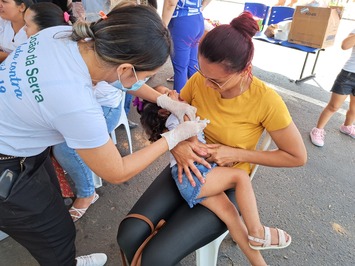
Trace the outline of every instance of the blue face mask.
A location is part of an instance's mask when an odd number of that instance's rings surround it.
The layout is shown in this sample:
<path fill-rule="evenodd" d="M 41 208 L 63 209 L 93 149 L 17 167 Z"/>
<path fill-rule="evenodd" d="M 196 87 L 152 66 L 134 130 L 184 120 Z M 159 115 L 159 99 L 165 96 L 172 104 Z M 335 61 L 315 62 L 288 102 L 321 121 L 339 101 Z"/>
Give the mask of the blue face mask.
<path fill-rule="evenodd" d="M 149 79 L 150 78 L 146 78 L 143 80 L 138 80 L 138 78 L 135 71 L 134 66 L 132 69 L 134 74 L 137 81 L 129 88 L 125 88 L 120 80 L 120 76 L 118 76 L 118 80 L 114 81 L 116 82 L 111 83 L 111 85 L 118 89 L 119 89 L 126 92 L 129 91 L 136 91 L 142 87 Z"/>

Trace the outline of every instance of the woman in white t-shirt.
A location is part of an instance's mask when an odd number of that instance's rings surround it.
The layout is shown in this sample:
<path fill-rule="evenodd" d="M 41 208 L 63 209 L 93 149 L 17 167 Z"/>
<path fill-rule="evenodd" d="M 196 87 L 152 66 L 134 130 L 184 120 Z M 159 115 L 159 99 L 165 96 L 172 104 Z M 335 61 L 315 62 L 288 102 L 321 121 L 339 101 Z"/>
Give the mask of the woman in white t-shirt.
<path fill-rule="evenodd" d="M 99 176 L 111 183 L 123 183 L 143 170 L 180 141 L 195 135 L 204 128 L 205 124 L 194 120 L 196 109 L 184 103 L 178 103 L 144 85 L 146 79 L 157 72 L 166 61 L 171 51 L 171 42 L 169 32 L 154 9 L 146 6 L 126 4 L 117 7 L 94 23 L 78 22 L 72 26 L 58 26 L 45 29 L 31 36 L 27 41 L 16 48 L 0 66 L 0 206 L 0 229 L 26 248 L 41 265 L 104 265 L 107 259 L 105 254 L 96 254 L 75 260 L 75 227 L 61 196 L 59 185 L 49 155 L 49 147 L 65 141 L 69 147 L 75 149 L 86 164 Z M 105 81 L 122 90 L 131 90 L 133 94 L 154 102 L 169 110 L 182 120 L 186 113 L 193 121 L 181 123 L 175 130 L 163 134 L 163 138 L 135 153 L 122 157 L 109 136 L 101 106 L 96 100 L 92 85 L 100 81 Z"/>
<path fill-rule="evenodd" d="M 100 197 L 95 191 L 95 187 L 90 168 L 85 164 L 75 150 L 70 148 L 65 142 L 52 146 L 52 151 L 56 159 L 72 180 L 75 186 L 75 193 L 76 199 L 69 211 L 72 217 L 74 222 L 81 218 L 85 213 L 89 206 L 95 202 Z M 55 4 L 50 2 L 40 2 L 32 5 L 26 10 L 24 18 L 26 23 L 25 31 L 28 37 L 35 34 L 44 29 L 55 26 L 66 25 L 71 25 L 71 17 L 67 12 L 63 12 L 61 8 Z M 102 81 L 96 84 L 94 92 L 97 100 L 102 107 L 107 127 L 109 133 L 113 131 L 119 120 L 121 112 L 120 105 L 123 95 L 123 91 L 119 90 L 106 82 Z"/>
<path fill-rule="evenodd" d="M 32 0 L 1 0 L 0 3 L 0 62 L 2 62 L 7 56 L 11 52 L 16 49 L 16 47 L 26 41 L 27 37 L 24 29 L 25 23 L 24 18 L 24 14 L 27 8 L 33 3 Z"/>

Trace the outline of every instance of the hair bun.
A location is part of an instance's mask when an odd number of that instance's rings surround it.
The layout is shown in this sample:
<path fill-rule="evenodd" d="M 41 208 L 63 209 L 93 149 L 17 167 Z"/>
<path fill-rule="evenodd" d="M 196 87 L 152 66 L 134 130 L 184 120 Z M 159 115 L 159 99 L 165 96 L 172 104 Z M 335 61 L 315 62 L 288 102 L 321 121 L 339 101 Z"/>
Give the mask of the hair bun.
<path fill-rule="evenodd" d="M 238 31 L 244 35 L 246 35 L 250 37 L 251 38 L 259 31 L 259 27 L 253 16 L 250 12 L 246 11 L 244 11 L 237 17 L 233 19 L 230 23 L 231 26 Z"/>

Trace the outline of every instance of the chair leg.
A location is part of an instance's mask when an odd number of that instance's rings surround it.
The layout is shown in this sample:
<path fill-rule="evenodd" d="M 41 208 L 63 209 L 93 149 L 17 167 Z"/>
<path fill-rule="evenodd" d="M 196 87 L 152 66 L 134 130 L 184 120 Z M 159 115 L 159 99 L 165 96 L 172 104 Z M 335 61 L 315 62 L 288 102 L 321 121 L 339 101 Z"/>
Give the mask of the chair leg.
<path fill-rule="evenodd" d="M 196 265 L 199 266 L 216 266 L 218 257 L 219 246 L 223 240 L 229 232 L 228 230 L 220 236 L 218 238 L 204 246 L 197 250 L 196 251 Z"/>
<path fill-rule="evenodd" d="M 8 237 L 9 236 L 5 233 L 1 231 L 0 232 L 0 241 Z"/>
<path fill-rule="evenodd" d="M 115 145 L 117 145 L 117 141 L 115 132 L 115 128 L 110 134 L 112 140 Z"/>
<path fill-rule="evenodd" d="M 130 153 L 132 154 L 133 152 L 132 144 L 131 135 L 128 123 L 126 123 L 124 122 L 123 124 L 125 128 L 127 136 L 129 148 Z M 114 129 L 110 134 L 111 138 L 113 141 L 115 145 L 117 145 L 117 141 L 115 131 Z"/>
<path fill-rule="evenodd" d="M 128 142 L 130 154 L 134 153 L 133 152 L 132 145 L 131 134 L 128 123 L 126 124 L 124 124 L 127 135 Z"/>
<path fill-rule="evenodd" d="M 92 171 L 92 175 L 95 188 L 98 188 L 102 186 L 102 179 L 93 172 Z"/>

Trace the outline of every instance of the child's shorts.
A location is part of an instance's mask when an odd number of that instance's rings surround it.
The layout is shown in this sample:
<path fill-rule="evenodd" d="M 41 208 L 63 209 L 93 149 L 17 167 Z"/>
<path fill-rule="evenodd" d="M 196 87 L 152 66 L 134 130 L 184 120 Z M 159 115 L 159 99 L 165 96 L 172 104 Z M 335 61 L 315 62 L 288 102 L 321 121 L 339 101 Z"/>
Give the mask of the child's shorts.
<path fill-rule="evenodd" d="M 351 94 L 355 96 L 355 73 L 350 72 L 343 70 L 341 70 L 336 79 L 331 90 L 331 92 L 333 92 L 342 95 L 349 95 Z"/>
<path fill-rule="evenodd" d="M 191 174 L 196 184 L 195 188 L 192 186 L 185 173 L 183 173 L 182 182 L 183 183 L 179 183 L 178 178 L 178 169 L 177 165 L 174 165 L 171 169 L 172 176 L 182 196 L 187 202 L 191 208 L 195 205 L 201 202 L 205 199 L 205 197 L 199 198 L 197 198 L 200 192 L 202 185 L 200 181 L 195 175 L 192 171 Z M 215 163 L 211 164 L 211 168 L 209 169 L 205 167 L 205 166 L 201 164 L 195 163 L 195 165 L 201 173 L 204 179 L 205 179 L 207 174 L 215 167 L 218 165 Z"/>

